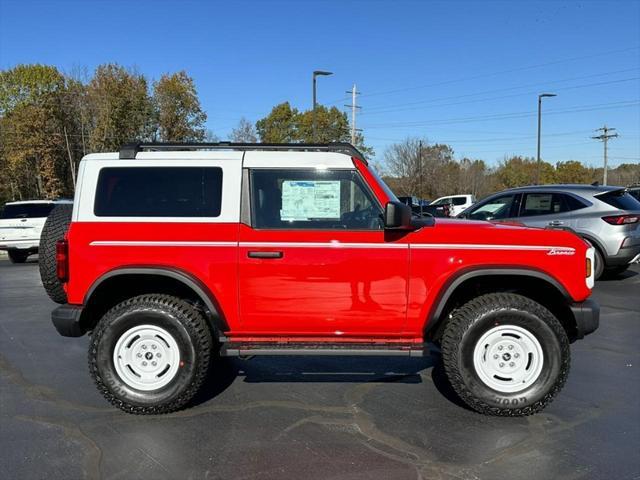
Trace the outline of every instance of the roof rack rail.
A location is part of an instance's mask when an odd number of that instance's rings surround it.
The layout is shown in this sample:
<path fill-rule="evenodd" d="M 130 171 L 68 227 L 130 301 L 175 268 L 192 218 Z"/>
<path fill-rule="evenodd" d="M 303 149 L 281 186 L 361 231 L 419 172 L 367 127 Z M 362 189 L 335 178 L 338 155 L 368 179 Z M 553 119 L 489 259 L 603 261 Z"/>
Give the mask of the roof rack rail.
<path fill-rule="evenodd" d="M 324 151 L 345 153 L 358 158 L 366 163 L 364 155 L 355 147 L 351 144 L 346 142 L 316 143 L 239 143 L 223 141 L 210 143 L 204 142 L 187 142 L 183 143 L 163 142 L 152 142 L 148 143 L 140 142 L 134 142 L 123 145 L 120 150 L 119 155 L 119 159 L 135 159 L 138 152 L 146 151 L 212 150 L 237 150 L 241 151 L 254 150 L 279 151 Z"/>

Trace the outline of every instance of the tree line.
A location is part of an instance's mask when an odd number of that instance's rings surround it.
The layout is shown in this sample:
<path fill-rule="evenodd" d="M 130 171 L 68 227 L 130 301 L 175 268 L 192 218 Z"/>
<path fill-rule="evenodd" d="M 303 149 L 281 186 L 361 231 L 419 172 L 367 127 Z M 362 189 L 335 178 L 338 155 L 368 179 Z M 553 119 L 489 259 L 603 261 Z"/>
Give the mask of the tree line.
<path fill-rule="evenodd" d="M 506 157 L 494 167 L 488 166 L 484 160 L 463 158 L 456 161 L 453 150 L 449 145 L 439 144 L 430 144 L 426 139 L 408 138 L 402 142 L 390 146 L 385 153 L 383 166 L 384 178 L 397 195 L 414 195 L 421 198 L 433 200 L 438 197 L 455 194 L 472 194 L 479 198 L 504 189 L 534 184 L 589 184 L 603 181 L 603 168 L 588 167 L 575 160 L 561 161 L 554 165 L 542 160 L 538 166 L 537 159 L 515 155 Z M 640 163 L 631 164 L 627 163 L 608 170 L 608 184 L 626 186 L 640 182 Z"/>
<path fill-rule="evenodd" d="M 201 105 L 193 79 L 185 72 L 166 73 L 156 80 L 151 80 L 135 70 L 116 64 L 104 64 L 97 67 L 90 77 L 63 73 L 52 65 L 31 64 L 0 71 L 0 202 L 22 199 L 72 197 L 79 160 L 87 153 L 117 151 L 123 144 L 133 140 L 177 142 L 216 140 L 215 134 L 206 129 L 207 116 Z M 428 198 L 457 193 L 472 193 L 479 197 L 503 188 L 533 183 L 537 177 L 535 160 L 516 156 L 508 158 L 492 169 L 481 159 L 455 159 L 452 147 L 408 137 L 404 142 L 389 146 L 381 162 L 374 162 L 398 194 Z M 285 102 L 276 106 L 263 118 L 254 123 L 242 117 L 228 139 L 237 142 L 261 142 L 279 143 L 351 141 L 350 125 L 346 114 L 335 107 L 318 106 L 315 113 L 311 110 L 300 110 Z M 602 177 L 602 169 L 585 168 L 579 161 L 569 161 L 551 165 L 543 161 L 539 181 L 546 183 L 590 183 Z M 610 183 L 627 184 L 640 181 L 640 166 L 626 164 L 609 171 Z M 374 156 L 374 151 L 366 145 L 362 133 L 357 133 L 356 146 L 368 157 Z"/>

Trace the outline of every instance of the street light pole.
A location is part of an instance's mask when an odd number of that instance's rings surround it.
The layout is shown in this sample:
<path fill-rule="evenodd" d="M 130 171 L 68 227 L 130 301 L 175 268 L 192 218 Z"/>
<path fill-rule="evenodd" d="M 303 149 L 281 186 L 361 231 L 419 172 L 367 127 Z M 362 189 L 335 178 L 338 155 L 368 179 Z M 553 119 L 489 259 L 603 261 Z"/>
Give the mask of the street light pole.
<path fill-rule="evenodd" d="M 317 96 L 317 89 L 316 85 L 317 83 L 316 76 L 328 76 L 333 74 L 333 72 L 315 70 L 313 73 L 312 80 L 312 133 L 313 141 L 316 142 L 316 118 Z"/>
<path fill-rule="evenodd" d="M 540 154 L 541 146 L 541 116 L 542 98 L 547 97 L 554 97 L 558 95 L 554 94 L 548 93 L 538 94 L 538 115 L 537 138 L 537 165 L 536 180 L 536 184 L 540 184 L 541 152 Z"/>

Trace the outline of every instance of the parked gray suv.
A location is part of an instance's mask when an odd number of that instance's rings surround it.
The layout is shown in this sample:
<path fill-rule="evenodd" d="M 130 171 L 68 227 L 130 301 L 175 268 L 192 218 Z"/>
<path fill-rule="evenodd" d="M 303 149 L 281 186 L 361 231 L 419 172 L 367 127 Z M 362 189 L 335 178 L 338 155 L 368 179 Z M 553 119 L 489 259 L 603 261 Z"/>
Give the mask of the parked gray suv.
<path fill-rule="evenodd" d="M 629 264 L 640 260 L 640 202 L 628 193 L 625 188 L 612 186 L 568 185 L 545 185 L 515 188 L 503 191 L 486 198 L 459 214 L 458 218 L 495 221 L 516 221 L 529 226 L 548 228 L 558 228 L 572 230 L 595 247 L 595 260 L 594 271 L 596 280 L 604 273 L 612 275 L 621 273 L 627 269 Z"/>

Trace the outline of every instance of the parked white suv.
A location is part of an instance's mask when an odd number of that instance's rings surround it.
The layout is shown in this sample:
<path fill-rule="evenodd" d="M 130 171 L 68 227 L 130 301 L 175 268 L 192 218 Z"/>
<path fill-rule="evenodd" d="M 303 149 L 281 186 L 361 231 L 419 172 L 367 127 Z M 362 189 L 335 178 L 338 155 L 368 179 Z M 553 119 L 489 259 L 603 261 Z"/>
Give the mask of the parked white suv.
<path fill-rule="evenodd" d="M 32 201 L 19 201 L 6 203 L 0 215 L 0 251 L 7 251 L 11 263 L 24 263 L 28 256 L 38 252 L 41 233 L 47 217 L 53 208 L 60 204 L 73 204 L 70 200 L 36 200 Z"/>
<path fill-rule="evenodd" d="M 470 194 L 463 194 L 461 195 L 456 195 L 441 197 L 433 201 L 430 205 L 450 205 L 450 216 L 455 217 L 463 211 L 473 205 L 476 201 L 475 197 Z"/>

